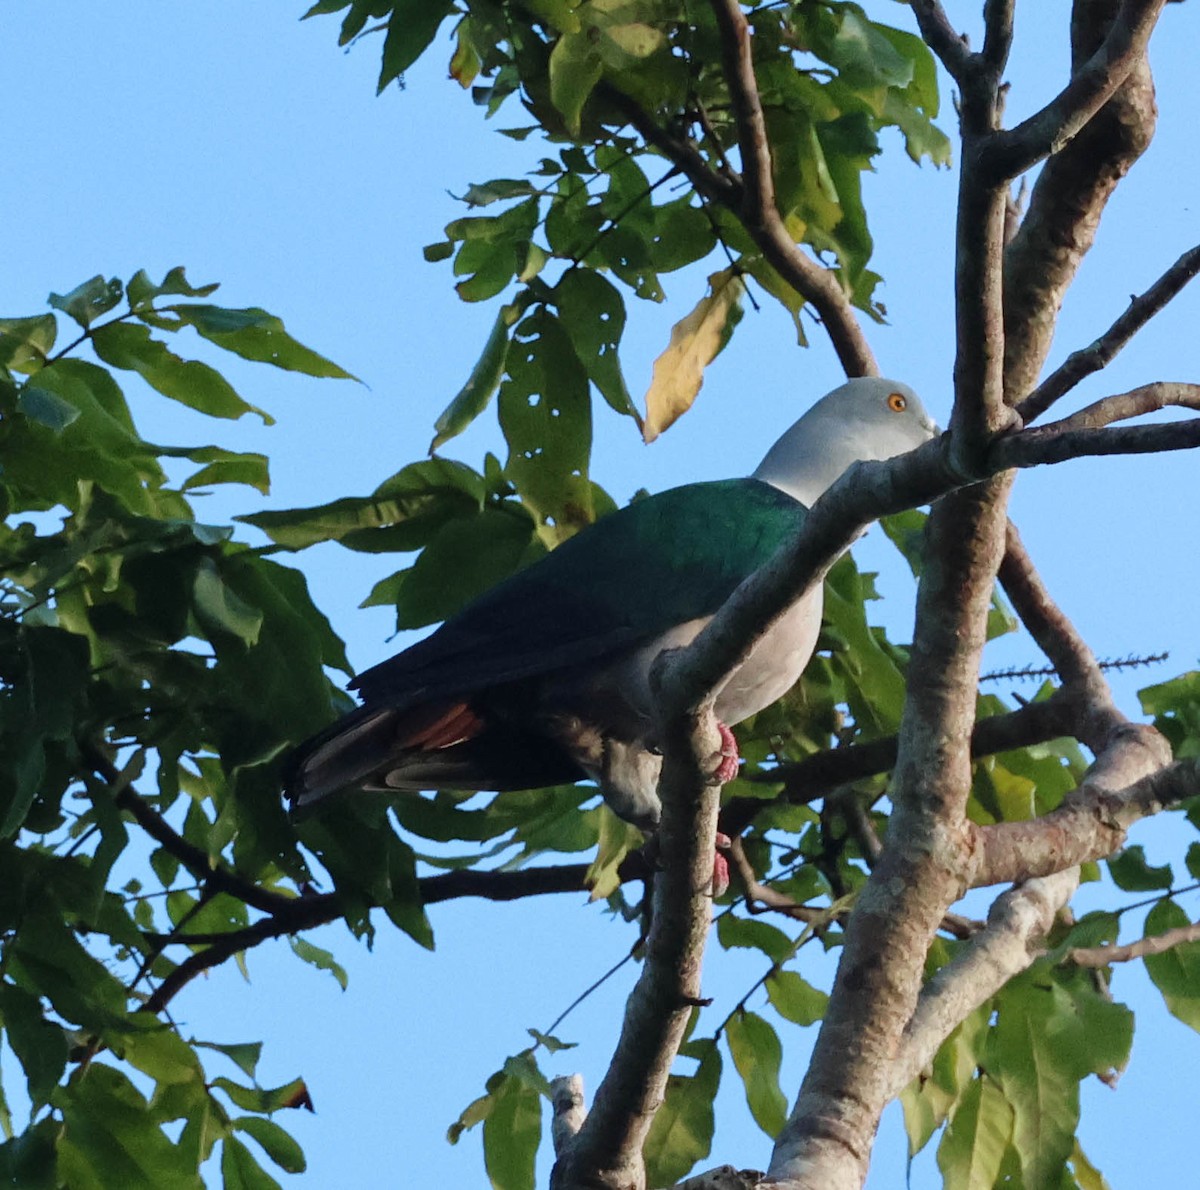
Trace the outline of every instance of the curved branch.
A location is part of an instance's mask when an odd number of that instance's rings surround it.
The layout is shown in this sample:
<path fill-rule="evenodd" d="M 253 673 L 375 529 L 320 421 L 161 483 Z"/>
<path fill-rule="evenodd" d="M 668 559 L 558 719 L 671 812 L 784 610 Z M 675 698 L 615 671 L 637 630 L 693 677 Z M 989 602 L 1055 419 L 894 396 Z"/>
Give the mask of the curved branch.
<path fill-rule="evenodd" d="M 984 6 L 985 35 L 982 58 L 987 67 L 998 76 L 1006 67 L 1011 49 L 1014 30 L 1014 18 L 1015 0 L 987 0 Z"/>
<path fill-rule="evenodd" d="M 1174 928 L 1157 935 L 1146 936 L 1135 942 L 1122 945 L 1111 944 L 1087 948 L 1074 948 L 1067 953 L 1063 960 L 1079 966 L 1093 968 L 1103 968 L 1115 963 L 1131 961 L 1167 952 L 1177 946 L 1200 941 L 1200 923 L 1193 923 L 1186 926 Z"/>
<path fill-rule="evenodd" d="M 878 375 L 878 365 L 849 299 L 833 271 L 822 267 L 800 251 L 786 227 L 776 205 L 769 142 L 754 72 L 750 26 L 738 0 L 710 0 L 720 33 L 723 67 L 737 129 L 742 165 L 743 188 L 740 207 L 734 210 L 769 263 L 819 314 L 845 372 L 850 377 Z"/>
<path fill-rule="evenodd" d="M 188 841 L 181 835 L 131 787 L 105 755 L 91 741 L 80 741 L 80 752 L 94 772 L 101 777 L 118 808 L 129 813 L 142 829 L 210 890 L 228 893 L 260 911 L 271 914 L 285 909 L 294 903 L 295 897 L 262 888 L 253 881 L 218 861 L 211 859 L 207 852 Z"/>
<path fill-rule="evenodd" d="M 1014 976 L 1027 969 L 1040 953 L 1039 943 L 1049 931 L 1059 910 L 1065 906 L 1080 882 L 1077 867 L 1044 878 L 1029 881 L 1001 895 L 991 906 L 986 927 L 972 938 L 949 963 L 938 970 L 924 987 L 905 1032 L 891 1072 L 892 1096 L 898 1093 L 926 1068 L 949 1033 Z"/>
<path fill-rule="evenodd" d="M 1200 758 L 1169 763 L 1169 748 L 1156 731 L 1143 725 L 1128 724 L 1116 733 L 1115 742 L 1082 785 L 1072 792 L 1058 808 L 1037 819 L 974 828 L 969 886 L 977 887 L 1043 876 L 1110 855 L 1123 845 L 1127 829 L 1135 822 L 1200 794 Z M 1130 772 L 1138 777 L 1129 784 L 1113 789 L 1113 778 Z"/>
<path fill-rule="evenodd" d="M 998 578 L 1022 622 L 1054 667 L 1067 687 L 1078 693 L 1074 732 L 1098 756 L 1112 732 L 1126 721 L 1113 702 L 1111 690 L 1103 671 L 1093 652 L 1070 620 L 1053 600 L 1037 572 L 1014 525 L 1007 525 L 1006 552 L 998 572 Z"/>
<path fill-rule="evenodd" d="M 1131 298 L 1127 308 L 1102 335 L 1087 347 L 1071 353 L 1065 361 L 1017 406 L 1017 413 L 1027 425 L 1088 376 L 1100 370 L 1113 360 L 1122 348 L 1200 272 L 1200 244 L 1183 253 L 1143 294 Z"/>
<path fill-rule="evenodd" d="M 1125 393 L 1106 397 L 1068 416 L 1040 429 L 1068 430 L 1101 428 L 1115 422 L 1129 419 L 1168 408 L 1185 408 L 1200 412 L 1200 385 L 1182 382 L 1154 382 L 1136 388 Z"/>
<path fill-rule="evenodd" d="M 1121 427 L 1065 429 L 1055 425 L 1036 427 L 1016 435 L 999 439 L 989 452 L 989 464 L 993 469 L 1022 468 L 1061 462 L 1069 459 L 1093 456 L 1152 453 L 1191 449 L 1200 446 L 1200 417 L 1181 422 Z"/>
<path fill-rule="evenodd" d="M 1056 97 L 1042 109 L 1010 130 L 998 132 L 981 147 L 981 167 L 996 184 L 1011 180 L 1064 147 L 1108 101 L 1144 57 L 1147 44 L 1166 0 L 1125 0 L 1103 43 Z"/>

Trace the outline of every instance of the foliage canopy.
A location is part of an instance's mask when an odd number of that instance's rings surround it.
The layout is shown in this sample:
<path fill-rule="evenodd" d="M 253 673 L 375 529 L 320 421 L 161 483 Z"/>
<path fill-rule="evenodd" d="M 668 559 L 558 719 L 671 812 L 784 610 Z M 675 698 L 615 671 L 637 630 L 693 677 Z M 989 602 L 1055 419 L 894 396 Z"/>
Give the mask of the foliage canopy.
<path fill-rule="evenodd" d="M 298 959 L 346 979 L 334 957 L 305 939 L 302 931 L 339 918 L 367 938 L 377 909 L 421 946 L 433 946 L 429 906 L 453 897 L 587 888 L 634 930 L 645 914 L 642 839 L 580 786 L 495 795 L 348 799 L 301 824 L 279 802 L 280 773 L 290 749 L 352 705 L 331 675 L 350 674 L 342 644 L 288 557 L 321 542 L 398 557 L 364 602 L 395 607 L 399 629 L 430 625 L 615 507 L 589 470 L 593 400 L 631 417 L 650 441 L 686 412 L 749 299 L 783 303 L 802 343 L 815 308 L 851 370 L 870 361 L 845 326 L 855 313 L 881 320 L 861 178 L 892 128 L 914 163 L 949 164 L 933 56 L 925 40 L 842 1 L 747 5 L 754 37 L 738 42 L 725 5 L 688 0 L 467 0 L 432 3 L 321 0 L 306 15 L 338 14 L 341 45 L 374 34 L 381 39 L 380 91 L 397 81 L 453 21 L 450 74 L 487 114 L 533 121 L 500 132 L 531 147 L 530 173 L 471 185 L 428 261 L 449 261 L 463 301 L 497 303 L 495 323 L 467 380 L 434 424 L 431 450 L 373 488 L 315 507 L 252 513 L 236 528 L 197 521 L 188 495 L 225 483 L 269 490 L 267 458 L 214 445 L 164 446 L 142 438 L 122 384 L 135 374 L 158 394 L 216 419 L 264 418 L 214 367 L 178 354 L 187 331 L 244 359 L 319 377 L 351 378 L 263 310 L 219 307 L 177 267 L 162 280 L 92 277 L 36 314 L 0 320 L 0 851 L 0 1024 L 26 1078 L 16 1109 L 0 1098 L 0 1176 L 18 1187 L 199 1187 L 217 1162 L 226 1187 L 274 1187 L 267 1165 L 299 1173 L 305 1158 L 277 1116 L 309 1102 L 303 1078 L 269 1089 L 255 1081 L 260 1045 L 187 1036 L 167 1010 L 192 977 L 271 938 L 287 937 Z M 724 792 L 723 827 L 735 836 L 739 881 L 716 910 L 716 943 L 761 953 L 763 978 L 731 1012 L 697 1008 L 643 1149 L 648 1185 L 675 1183 L 710 1155 L 714 1096 L 723 1076 L 740 1078 L 753 1119 L 771 1139 L 784 1132 L 791 1093 L 778 1076 L 788 1027 L 817 1025 L 830 996 L 804 978 L 804 947 L 838 948 L 892 812 L 886 780 L 904 718 L 911 648 L 871 623 L 874 580 L 845 555 L 828 576 L 821 648 L 796 689 L 738 730 L 745 766 Z M 1105 977 L 1071 956 L 1117 940 L 1121 909 L 1054 923 L 1041 954 L 957 1020 L 927 1068 L 902 1094 L 912 1152 L 934 1141 L 947 1186 L 1102 1186 L 1076 1139 L 1081 1081 L 1122 1070 L 1133 1042 L 1133 1014 L 1110 997 Z M 978 827 L 1030 822 L 1070 805 L 1088 770 L 1063 669 L 1024 709 L 981 694 L 966 818 Z M 531 1187 L 556 1037 L 535 1033 L 531 1047 L 505 1060 L 449 1134 L 481 1126 L 487 1175 L 500 1190 Z M 711 270 L 706 296 L 676 325 L 641 410 L 622 374 L 620 351 L 629 298 L 662 301 L 661 276 L 691 265 Z M 1143 708 L 1180 758 L 1200 755 L 1200 675 L 1189 672 L 1143 692 Z M 1128 847 L 1105 864 L 1117 890 L 1155 894 L 1150 935 L 1189 924 L 1171 895 L 1176 871 Z M 1171 1013 L 1200 1028 L 1200 942 L 1184 941 L 1145 961 Z M 493 403 L 509 454 L 471 466 L 438 453 Z M 947 915 L 926 956 L 929 979 L 976 946 L 984 924 Z M 770 194 L 749 158 L 747 97 L 731 63 L 739 44 L 753 63 Z M 885 520 L 888 535 L 919 577 L 926 517 L 909 509 Z M 986 635 L 1018 631 L 1018 618 L 988 578 Z M 1200 880 L 1200 843 L 1185 865 Z M 783 926 L 757 916 L 773 904 Z"/>

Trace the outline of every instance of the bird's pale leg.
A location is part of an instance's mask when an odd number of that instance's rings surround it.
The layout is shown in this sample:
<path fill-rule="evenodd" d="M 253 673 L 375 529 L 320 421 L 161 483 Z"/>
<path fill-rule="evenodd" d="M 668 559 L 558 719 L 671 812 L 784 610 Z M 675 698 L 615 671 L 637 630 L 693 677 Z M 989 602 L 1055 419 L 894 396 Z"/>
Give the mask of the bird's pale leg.
<path fill-rule="evenodd" d="M 739 769 L 740 755 L 736 739 L 732 730 L 718 719 L 716 725 L 721 739 L 720 760 L 712 775 L 712 783 L 723 785 L 735 777 Z M 728 862 L 722 852 L 730 847 L 731 841 L 728 836 L 718 831 L 716 836 L 713 868 L 712 887 L 713 897 L 719 897 L 728 889 L 730 879 Z"/>
<path fill-rule="evenodd" d="M 715 837 L 715 844 L 712 881 L 712 894 L 714 898 L 719 897 L 728 889 L 730 882 L 729 864 L 723 852 L 731 847 L 731 838 L 718 830 Z"/>

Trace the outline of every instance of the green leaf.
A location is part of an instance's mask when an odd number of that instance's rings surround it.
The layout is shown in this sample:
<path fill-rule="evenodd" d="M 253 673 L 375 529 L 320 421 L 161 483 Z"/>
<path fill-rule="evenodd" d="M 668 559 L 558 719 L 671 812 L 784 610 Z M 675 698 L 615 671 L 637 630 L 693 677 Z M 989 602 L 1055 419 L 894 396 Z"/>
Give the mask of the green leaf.
<path fill-rule="evenodd" d="M 57 333 L 57 321 L 51 313 L 23 318 L 0 318 L 0 365 L 22 373 L 34 373 L 42 367 L 55 342 Z"/>
<path fill-rule="evenodd" d="M 250 1151 L 240 1141 L 228 1135 L 222 1142 L 221 1172 L 224 1190 L 281 1190 L 279 1183 L 262 1169 Z"/>
<path fill-rule="evenodd" d="M 578 1043 L 572 1042 L 564 1042 L 554 1036 L 543 1033 L 530 1027 L 527 1031 L 532 1036 L 537 1044 L 545 1048 L 551 1054 L 577 1047 Z"/>
<path fill-rule="evenodd" d="M 307 1167 L 303 1151 L 295 1139 L 274 1121 L 254 1116 L 247 1116 L 233 1120 L 233 1127 L 252 1137 L 275 1163 L 288 1173 L 302 1173 Z"/>
<path fill-rule="evenodd" d="M 116 278 L 106 280 L 103 276 L 97 275 L 63 295 L 51 293 L 47 301 L 50 306 L 66 313 L 83 328 L 87 329 L 93 321 L 119 304 L 124 294 L 122 283 Z"/>
<path fill-rule="evenodd" d="M 1070 1162 L 1078 1190 L 1111 1190 L 1111 1186 L 1098 1168 L 1090 1162 L 1077 1140 L 1070 1160 Z"/>
<path fill-rule="evenodd" d="M 225 583 L 215 563 L 210 558 L 203 558 L 197 566 L 192 589 L 192 608 L 207 634 L 227 632 L 249 646 L 255 645 L 258 641 L 263 622 L 263 611 L 246 603 Z"/>
<path fill-rule="evenodd" d="M 220 1052 L 230 1059 L 251 1078 L 254 1077 L 258 1062 L 261 1056 L 262 1042 L 246 1043 L 230 1043 L 226 1044 L 198 1041 L 192 1044 Z"/>
<path fill-rule="evenodd" d="M 1013 1142 L 1027 1186 L 1055 1185 L 1072 1151 L 1079 1116 L 1079 1081 L 1091 1073 L 1108 1075 L 1124 1066 L 1132 1039 L 1132 1015 L 1127 1008 L 1108 999 L 1087 972 L 1056 969 L 1044 959 L 1020 977 L 1010 982 L 997 999 L 998 1020 L 990 1036 L 984 1067 L 996 1081 L 1014 1112 Z"/>
<path fill-rule="evenodd" d="M 848 6 L 842 12 L 842 18 L 836 35 L 830 47 L 830 61 L 856 85 L 865 84 L 875 86 L 906 87 L 913 79 L 913 64 L 898 52 L 891 42 L 874 23 Z"/>
<path fill-rule="evenodd" d="M 308 1090 L 303 1080 L 298 1078 L 277 1088 L 267 1089 L 256 1087 L 248 1087 L 221 1076 L 213 1080 L 211 1085 L 224 1091 L 235 1105 L 245 1111 L 267 1114 L 286 1108 L 314 1110 Z"/>
<path fill-rule="evenodd" d="M 740 1011 L 735 1013 L 726 1024 L 725 1033 L 730 1052 L 745 1087 L 747 1102 L 757 1124 L 772 1140 L 782 1130 L 787 1118 L 787 1102 L 779 1083 L 779 1072 L 782 1059 L 782 1048 L 774 1028 L 757 1014 Z"/>
<path fill-rule="evenodd" d="M 701 1160 L 710 1154 L 714 1129 L 714 1099 L 721 1079 L 722 1061 L 716 1042 L 710 1038 L 686 1043 L 687 1056 L 700 1059 L 693 1076 L 670 1074 L 663 1104 L 655 1115 L 643 1149 L 649 1186 L 670 1185 L 680 1180 Z"/>
<path fill-rule="evenodd" d="M 465 430 L 486 408 L 500 385 L 508 352 L 511 327 L 527 306 L 529 295 L 523 295 L 515 301 L 501 307 L 480 357 L 463 387 L 435 422 L 435 434 L 428 451 L 432 454 L 442 445 Z"/>
<path fill-rule="evenodd" d="M 253 452 L 237 452 L 214 446 L 207 446 L 177 452 L 193 461 L 206 464 L 185 480 L 181 487 L 182 492 L 219 484 L 242 484 L 253 487 L 265 495 L 271 491 L 267 456 Z M 158 447 L 160 454 L 175 454 L 174 449 L 168 452 Z"/>
<path fill-rule="evenodd" d="M 1157 955 L 1147 955 L 1144 961 L 1147 973 L 1163 996 L 1169 1011 L 1180 1020 L 1195 1030 L 1200 1032 L 1200 942 L 1185 942 Z M 1153 907 L 1146 918 L 1145 929 L 1147 936 L 1155 936 L 1170 930 L 1183 928 L 1191 924 L 1187 915 L 1173 900 L 1164 899 Z"/>
<path fill-rule="evenodd" d="M 973 1079 L 953 1114 L 938 1149 L 937 1161 L 944 1178 L 944 1190 L 990 1190 L 1001 1183 L 1001 1166 L 1012 1139 L 1014 1112 L 995 1082 L 985 1074 Z"/>
<path fill-rule="evenodd" d="M 62 1114 L 64 1128 L 58 1142 L 59 1176 L 63 1184 L 75 1190 L 105 1190 L 118 1185 L 124 1190 L 203 1190 L 202 1181 L 182 1150 L 161 1130 L 145 1099 L 123 1074 L 102 1062 L 94 1061 L 77 1077 L 54 1093 L 53 1102 Z"/>
<path fill-rule="evenodd" d="M 993 1004 L 987 1001 L 955 1028 L 939 1048 L 930 1066 L 902 1092 L 901 1099 L 904 1113 L 910 1159 L 920 1151 L 961 1102 L 975 1079 L 982 1062 L 988 1035 L 988 1026 Z"/>
<path fill-rule="evenodd" d="M 39 387 L 33 382 L 29 382 L 20 389 L 17 404 L 17 409 L 26 416 L 57 433 L 62 431 L 80 416 L 80 409 L 58 394 Z"/>
<path fill-rule="evenodd" d="M 291 936 L 288 940 L 293 952 L 304 961 L 320 969 L 329 971 L 344 991 L 348 987 L 348 977 L 346 971 L 333 957 L 330 952 L 313 944 L 302 937 Z"/>
<path fill-rule="evenodd" d="M 432 41 L 441 23 L 454 9 L 453 0 L 395 0 L 388 23 L 382 57 L 382 66 L 376 93 L 382 93 L 389 83 L 402 75 L 416 60 Z"/>
<path fill-rule="evenodd" d="M 574 137 L 580 134 L 582 108 L 603 73 L 602 57 L 588 29 L 577 32 L 562 34 L 550 54 L 548 69 L 550 100 L 562 115 L 568 132 Z"/>
<path fill-rule="evenodd" d="M 538 187 L 524 179 L 495 179 L 488 182 L 469 186 L 461 201 L 473 207 L 483 207 L 498 201 L 533 196 L 541 193 Z"/>
<path fill-rule="evenodd" d="M 485 1165 L 493 1190 L 533 1190 L 536 1152 L 541 1138 L 541 1104 L 539 1094 L 519 1078 L 506 1075 L 494 1094 L 491 1108 L 483 1122 L 483 1144 Z"/>
<path fill-rule="evenodd" d="M 65 1072 L 68 1055 L 67 1037 L 62 1027 L 47 1020 L 43 1014 L 40 999 L 12 983 L 0 983 L 0 1020 L 3 1024 L 6 1039 L 25 1071 L 30 1099 L 35 1110 L 47 1103 L 53 1090 Z"/>
<path fill-rule="evenodd" d="M 1170 888 L 1173 882 L 1173 874 L 1170 864 L 1154 867 L 1150 866 L 1146 860 L 1143 845 L 1134 845 L 1123 848 L 1118 854 L 1107 859 L 1108 870 L 1115 884 L 1125 892 L 1142 892 Z"/>
<path fill-rule="evenodd" d="M 717 937 L 723 948 L 752 948 L 760 950 L 776 963 L 782 963 L 794 953 L 795 946 L 791 938 L 780 929 L 762 920 L 727 913 L 720 916 L 717 923 Z"/>
<path fill-rule="evenodd" d="M 192 1082 L 202 1086 L 204 1073 L 194 1049 L 170 1027 L 152 1014 L 138 1013 L 132 1018 L 139 1027 L 124 1037 L 120 1055 L 134 1067 L 153 1078 L 160 1087 L 173 1084 Z"/>
<path fill-rule="evenodd" d="M 58 1190 L 63 1185 L 58 1176 L 56 1147 L 60 1131 L 60 1123 L 52 1118 L 44 1118 L 21 1134 L 13 1137 L 0 1146 L 0 1184 L 22 1190 Z"/>
<path fill-rule="evenodd" d="M 592 429 L 587 377 L 559 320 L 545 308 L 534 311 L 519 324 L 509 351 L 508 376 L 501 386 L 498 401 L 500 423 L 510 450 L 503 473 L 517 488 L 523 503 L 538 519 L 540 533 L 547 544 L 556 544 L 593 520 L 595 514 L 594 489 L 587 475 Z"/>
<path fill-rule="evenodd" d="M 266 363 L 282 369 L 320 378 L 357 379 L 336 364 L 300 343 L 290 336 L 279 318 L 260 308 L 233 309 L 199 303 L 166 307 L 164 311 L 175 315 L 182 324 L 191 326 L 204 338 L 222 348 L 250 361 Z"/>
<path fill-rule="evenodd" d="M 215 369 L 197 361 L 186 361 L 169 350 L 163 342 L 152 338 L 147 327 L 121 323 L 110 323 L 94 331 L 92 341 L 98 356 L 112 367 L 135 371 L 154 388 L 165 396 L 213 417 L 236 419 L 249 412 L 257 413 L 267 425 L 273 421 L 267 414 L 244 401 Z"/>
<path fill-rule="evenodd" d="M 462 463 L 441 459 L 430 459 L 411 464 L 383 483 L 372 496 L 346 498 L 315 507 L 265 512 L 234 518 L 262 529 L 271 540 L 287 549 L 298 550 L 321 541 L 335 540 L 349 548 L 371 552 L 416 550 L 424 546 L 441 526 L 455 517 L 476 514 L 483 506 L 485 491 L 482 476 Z"/>
<path fill-rule="evenodd" d="M 618 352 L 626 317 L 623 300 L 619 291 L 600 273 L 588 268 L 575 268 L 567 271 L 554 289 L 554 298 L 562 323 L 588 376 L 609 405 L 619 413 L 632 417 L 642 430 L 642 418 L 625 383 L 620 365 Z"/>
<path fill-rule="evenodd" d="M 619 867 L 627 855 L 643 844 L 644 837 L 638 828 L 622 820 L 609 810 L 607 806 L 601 806 L 599 813 L 599 836 L 596 857 L 589 866 L 585 879 L 592 900 L 603 900 L 610 896 L 620 885 Z"/>
<path fill-rule="evenodd" d="M 126 287 L 126 294 L 133 312 L 139 316 L 153 309 L 152 302 L 160 296 L 206 297 L 220 288 L 217 282 L 195 287 L 187 281 L 184 268 L 178 266 L 169 270 L 160 284 L 152 283 L 145 270 L 139 270 L 129 281 Z"/>
<path fill-rule="evenodd" d="M 487 507 L 476 516 L 448 521 L 435 535 L 405 575 L 396 597 L 397 627 L 402 629 L 419 627 L 447 619 L 473 599 L 543 552 L 534 535 L 534 526 L 523 510 L 504 511 Z"/>
<path fill-rule="evenodd" d="M 765 987 L 772 1006 L 785 1019 L 801 1026 L 809 1026 L 823 1019 L 828 1006 L 829 998 L 828 994 L 810 984 L 796 972 L 784 970 L 776 972 L 767 978 Z"/>

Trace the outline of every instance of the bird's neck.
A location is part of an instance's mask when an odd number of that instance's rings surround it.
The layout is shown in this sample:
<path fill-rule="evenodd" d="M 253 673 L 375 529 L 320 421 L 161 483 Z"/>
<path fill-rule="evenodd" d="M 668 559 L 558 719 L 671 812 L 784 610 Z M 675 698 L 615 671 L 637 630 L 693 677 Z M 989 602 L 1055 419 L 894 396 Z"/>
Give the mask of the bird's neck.
<path fill-rule="evenodd" d="M 860 457 L 859 445 L 846 440 L 830 426 L 825 434 L 813 435 L 802 419 L 776 442 L 753 473 L 753 477 L 780 489 L 809 507 Z"/>

